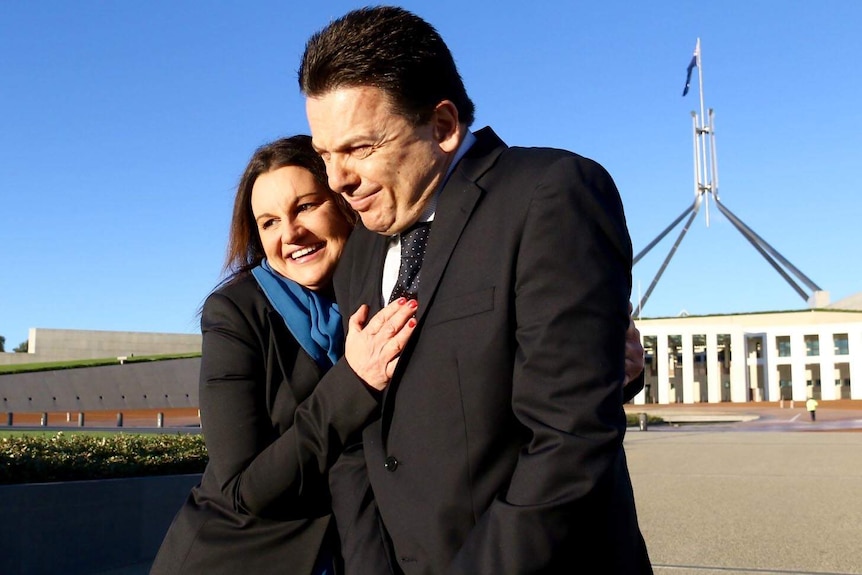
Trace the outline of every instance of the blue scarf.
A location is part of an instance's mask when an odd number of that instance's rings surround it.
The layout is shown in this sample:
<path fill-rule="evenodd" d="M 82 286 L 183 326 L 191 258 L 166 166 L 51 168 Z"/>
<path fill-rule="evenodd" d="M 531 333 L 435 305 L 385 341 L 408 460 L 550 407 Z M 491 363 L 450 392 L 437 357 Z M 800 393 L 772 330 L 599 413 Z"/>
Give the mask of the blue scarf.
<path fill-rule="evenodd" d="M 289 330 L 300 345 L 324 370 L 333 366 L 343 354 L 344 340 L 341 315 L 336 303 L 276 273 L 264 258 L 259 266 L 255 267 L 251 271 L 267 298 L 284 320 Z"/>

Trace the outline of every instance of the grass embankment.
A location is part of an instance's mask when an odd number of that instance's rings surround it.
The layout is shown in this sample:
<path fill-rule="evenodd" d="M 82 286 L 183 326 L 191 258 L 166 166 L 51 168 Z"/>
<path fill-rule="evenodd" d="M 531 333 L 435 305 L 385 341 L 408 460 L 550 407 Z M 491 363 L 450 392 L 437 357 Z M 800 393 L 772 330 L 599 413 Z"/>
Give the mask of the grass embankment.
<path fill-rule="evenodd" d="M 95 367 L 111 365 L 116 365 L 120 362 L 116 356 L 112 358 L 106 358 L 62 361 L 4 365 L 0 365 L 0 375 L 6 374 L 32 372 L 69 369 L 88 367 Z M 124 363 L 136 363 L 200 357 L 201 353 L 180 354 L 169 354 L 142 356 L 130 356 L 124 359 Z"/>

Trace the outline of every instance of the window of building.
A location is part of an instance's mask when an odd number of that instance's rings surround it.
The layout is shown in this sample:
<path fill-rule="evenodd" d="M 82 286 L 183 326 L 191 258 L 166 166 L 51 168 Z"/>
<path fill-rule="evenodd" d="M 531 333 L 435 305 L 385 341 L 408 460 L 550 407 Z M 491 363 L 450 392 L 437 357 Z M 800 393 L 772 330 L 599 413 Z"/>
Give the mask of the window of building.
<path fill-rule="evenodd" d="M 731 338 L 730 334 L 717 334 L 718 357 L 718 361 L 721 362 L 722 368 L 727 372 L 732 358 L 731 355 Z"/>
<path fill-rule="evenodd" d="M 808 356 L 819 356 L 819 335 L 806 335 L 804 339 L 805 340 L 806 354 Z"/>
<path fill-rule="evenodd" d="M 779 357 L 791 357 L 791 345 L 789 336 L 776 336 L 776 342 L 778 354 Z"/>
<path fill-rule="evenodd" d="M 833 334 L 834 352 L 835 355 L 849 355 L 848 334 L 844 333 L 844 334 Z"/>
<path fill-rule="evenodd" d="M 657 363 L 656 359 L 657 347 L 657 336 L 644 336 L 642 345 L 643 345 L 645 352 L 645 361 L 647 373 L 653 376 L 657 374 Z"/>

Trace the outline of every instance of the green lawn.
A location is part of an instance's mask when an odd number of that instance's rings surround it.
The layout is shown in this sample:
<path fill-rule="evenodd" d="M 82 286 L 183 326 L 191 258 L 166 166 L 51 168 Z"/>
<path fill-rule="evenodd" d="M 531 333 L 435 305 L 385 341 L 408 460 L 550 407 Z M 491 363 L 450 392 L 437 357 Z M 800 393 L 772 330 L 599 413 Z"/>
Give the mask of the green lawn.
<path fill-rule="evenodd" d="M 6 374 L 43 371 L 114 365 L 118 364 L 118 360 L 115 356 L 111 358 L 106 358 L 49 362 L 20 364 L 4 365 L 0 365 L 0 375 Z M 188 354 L 168 354 L 144 356 L 131 356 L 125 359 L 125 363 L 133 363 L 200 357 L 201 353 L 190 353 Z"/>

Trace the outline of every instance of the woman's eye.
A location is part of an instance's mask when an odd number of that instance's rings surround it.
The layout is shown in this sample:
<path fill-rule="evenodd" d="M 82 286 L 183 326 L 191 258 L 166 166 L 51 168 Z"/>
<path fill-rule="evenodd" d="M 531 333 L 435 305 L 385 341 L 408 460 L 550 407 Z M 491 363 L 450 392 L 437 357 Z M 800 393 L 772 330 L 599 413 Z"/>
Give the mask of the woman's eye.
<path fill-rule="evenodd" d="M 275 224 L 275 219 L 268 219 L 263 221 L 260 225 L 261 229 L 265 230 L 271 227 Z"/>
<path fill-rule="evenodd" d="M 310 203 L 305 203 L 301 204 L 297 207 L 297 211 L 300 212 L 304 212 L 312 209 L 318 205 L 319 204 L 315 203 L 309 202 Z"/>

